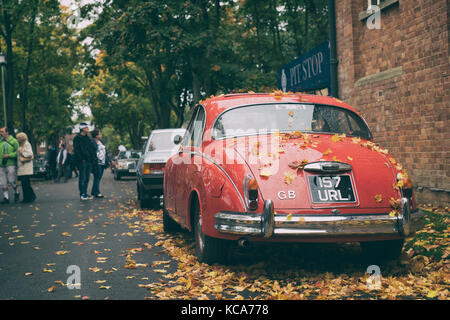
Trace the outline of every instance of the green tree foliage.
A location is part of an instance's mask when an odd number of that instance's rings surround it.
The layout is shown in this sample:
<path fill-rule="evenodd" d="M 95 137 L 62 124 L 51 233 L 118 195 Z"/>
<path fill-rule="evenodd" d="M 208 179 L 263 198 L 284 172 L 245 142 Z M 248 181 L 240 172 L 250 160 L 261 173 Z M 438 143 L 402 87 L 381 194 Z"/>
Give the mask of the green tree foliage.
<path fill-rule="evenodd" d="M 70 131 L 74 109 L 74 92 L 81 90 L 83 82 L 81 59 L 83 55 L 83 50 L 76 31 L 68 27 L 67 19 L 72 14 L 56 0 L 22 1 L 11 1 L 3 0 L 1 9 L 3 14 L 0 19 L 0 50 L 7 52 L 7 74 L 6 78 L 8 109 L 8 120 L 14 120 L 12 126 L 16 129 L 27 132 L 31 141 L 35 143 L 45 141 L 55 142 L 61 136 Z"/>
<path fill-rule="evenodd" d="M 144 1 L 139 0 L 109 0 L 104 3 L 98 21 L 86 30 L 84 35 L 94 38 L 93 47 L 103 52 L 102 65 L 91 61 L 89 68 L 90 81 L 94 83 L 103 72 L 116 79 L 109 93 L 89 90 L 89 101 L 96 101 L 96 119 L 106 116 L 100 109 L 109 110 L 110 118 L 106 121 L 117 129 L 115 117 L 123 117 L 122 107 L 127 95 L 138 104 L 138 97 L 147 101 L 146 107 L 134 109 L 142 114 L 150 108 L 154 117 L 147 122 L 150 128 L 162 128 L 181 125 L 189 108 L 200 100 L 212 95 L 237 91 L 266 91 L 276 87 L 276 72 L 282 65 L 327 39 L 327 9 L 325 0 L 245 0 L 237 1 L 193 0 L 189 1 L 173 0 Z"/>

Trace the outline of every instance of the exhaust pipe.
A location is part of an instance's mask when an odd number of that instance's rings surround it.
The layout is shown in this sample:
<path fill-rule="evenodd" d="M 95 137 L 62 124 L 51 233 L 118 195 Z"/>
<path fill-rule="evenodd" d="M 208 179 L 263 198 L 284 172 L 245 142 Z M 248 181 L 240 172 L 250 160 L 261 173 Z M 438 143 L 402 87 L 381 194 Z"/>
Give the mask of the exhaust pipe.
<path fill-rule="evenodd" d="M 243 238 L 239 239 L 237 242 L 239 247 L 244 248 L 248 248 L 249 246 L 249 241 L 247 239 Z"/>

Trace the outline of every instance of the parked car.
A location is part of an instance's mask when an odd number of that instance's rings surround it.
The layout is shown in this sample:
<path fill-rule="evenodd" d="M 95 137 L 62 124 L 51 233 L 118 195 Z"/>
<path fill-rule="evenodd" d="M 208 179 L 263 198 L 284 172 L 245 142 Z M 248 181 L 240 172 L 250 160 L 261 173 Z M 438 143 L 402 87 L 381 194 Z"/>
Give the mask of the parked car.
<path fill-rule="evenodd" d="M 163 217 L 164 229 L 168 232 L 175 230 L 179 225 L 194 232 L 196 255 L 201 262 L 211 263 L 223 261 L 226 257 L 232 240 L 244 245 L 248 241 L 263 242 L 359 242 L 364 253 L 379 254 L 390 259 L 399 256 L 405 238 L 420 227 L 423 214 L 416 206 L 412 185 L 405 171 L 388 152 L 377 145 L 366 123 L 354 108 L 339 100 L 329 97 L 277 92 L 273 94 L 246 94 L 228 95 L 208 99 L 195 109 L 179 151 L 167 161 L 164 179 L 164 202 Z"/>
<path fill-rule="evenodd" d="M 51 179 L 51 178 L 48 161 L 44 155 L 37 155 L 33 160 L 33 172 L 34 177 L 41 178 L 48 180 Z"/>
<path fill-rule="evenodd" d="M 117 158 L 114 162 L 114 180 L 120 180 L 121 177 L 126 176 L 135 176 L 137 169 L 137 164 L 141 155 L 141 152 L 133 150 L 129 150 L 125 151 L 122 151 L 118 154 Z"/>
<path fill-rule="evenodd" d="M 178 145 L 173 141 L 181 141 L 186 129 L 177 128 L 179 129 L 167 129 L 153 130 L 146 142 L 142 151 L 143 155 L 138 163 L 137 180 L 137 193 L 141 208 L 149 208 L 152 204 L 153 197 L 155 196 L 160 197 L 163 193 L 163 189 L 164 169 L 167 159 L 171 156 L 178 150 Z"/>

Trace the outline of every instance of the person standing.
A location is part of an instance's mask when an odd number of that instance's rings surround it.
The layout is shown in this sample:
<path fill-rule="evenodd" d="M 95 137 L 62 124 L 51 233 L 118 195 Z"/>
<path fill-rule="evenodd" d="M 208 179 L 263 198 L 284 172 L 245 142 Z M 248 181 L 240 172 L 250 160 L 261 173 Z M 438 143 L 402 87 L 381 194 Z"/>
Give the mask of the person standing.
<path fill-rule="evenodd" d="M 80 196 L 81 201 L 93 199 L 93 197 L 87 194 L 87 190 L 89 182 L 90 175 L 93 169 L 93 165 L 97 163 L 96 151 L 90 138 L 88 135 L 89 129 L 88 125 L 85 123 L 80 123 L 80 133 L 75 137 L 73 142 L 74 150 L 74 159 L 77 166 L 79 170 L 79 179 L 78 184 Z"/>
<path fill-rule="evenodd" d="M 6 127 L 2 127 L 0 130 L 0 135 L 2 139 L 0 142 L 0 187 L 2 188 L 4 200 L 3 200 L 2 204 L 9 204 L 9 195 L 8 186 L 10 183 L 14 191 L 14 201 L 17 202 L 19 201 L 19 192 L 17 188 L 17 178 L 16 174 L 17 156 L 17 152 L 19 145 L 17 141 L 14 137 L 9 134 Z"/>
<path fill-rule="evenodd" d="M 64 144 L 60 143 L 59 147 L 59 151 L 57 157 L 57 177 L 55 181 L 55 182 L 59 182 L 61 178 L 62 176 L 65 183 L 67 180 L 66 168 L 67 162 L 67 151 Z"/>
<path fill-rule="evenodd" d="M 17 173 L 18 179 L 21 181 L 23 198 L 22 203 L 30 203 L 36 200 L 36 196 L 31 186 L 30 179 L 33 174 L 33 159 L 34 157 L 32 148 L 25 133 L 21 132 L 22 133 L 18 133 L 16 137 L 19 144 L 18 150 Z"/>
<path fill-rule="evenodd" d="M 49 163 L 50 178 L 51 180 L 55 180 L 57 176 L 57 153 L 56 148 L 52 145 L 50 144 L 48 147 L 47 153 L 48 165 Z"/>
<path fill-rule="evenodd" d="M 102 140 L 101 141 L 102 136 L 101 131 L 97 129 L 92 131 L 93 144 L 96 151 L 97 158 L 98 160 L 96 166 L 98 167 L 94 171 L 94 180 L 91 192 L 91 195 L 97 198 L 104 198 L 100 191 L 100 182 L 102 178 L 104 170 L 108 165 L 108 159 L 105 146 Z"/>

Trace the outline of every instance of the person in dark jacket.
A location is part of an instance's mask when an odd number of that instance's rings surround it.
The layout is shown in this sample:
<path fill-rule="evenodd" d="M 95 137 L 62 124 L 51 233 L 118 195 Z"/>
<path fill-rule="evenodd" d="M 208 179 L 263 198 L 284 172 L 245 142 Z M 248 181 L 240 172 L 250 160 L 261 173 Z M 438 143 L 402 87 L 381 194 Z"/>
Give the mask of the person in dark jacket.
<path fill-rule="evenodd" d="M 49 166 L 50 175 L 50 179 L 54 180 L 57 176 L 57 155 L 58 153 L 56 149 L 53 145 L 50 144 L 48 147 L 47 153 L 47 157 Z"/>
<path fill-rule="evenodd" d="M 74 159 L 77 166 L 79 170 L 79 183 L 78 183 L 81 201 L 93 199 L 93 197 L 88 195 L 87 192 L 89 181 L 89 179 L 93 169 L 93 167 L 97 162 L 96 150 L 91 139 L 88 135 L 89 131 L 89 126 L 85 123 L 80 123 L 80 133 L 75 137 L 73 142 L 74 152 Z"/>

